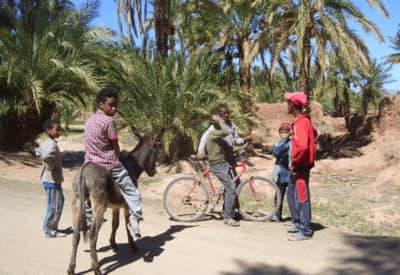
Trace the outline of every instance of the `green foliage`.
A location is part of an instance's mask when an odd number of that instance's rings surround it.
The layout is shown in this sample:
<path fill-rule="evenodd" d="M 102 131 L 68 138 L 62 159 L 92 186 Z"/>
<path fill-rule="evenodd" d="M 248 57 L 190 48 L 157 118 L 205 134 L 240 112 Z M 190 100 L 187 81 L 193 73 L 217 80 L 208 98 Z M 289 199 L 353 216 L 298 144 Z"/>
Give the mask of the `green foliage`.
<path fill-rule="evenodd" d="M 81 113 L 80 109 L 73 103 L 65 100 L 61 102 L 60 106 L 57 107 L 60 111 L 61 119 L 61 121 L 64 125 L 64 129 L 68 132 L 70 130 L 69 127 L 73 121 L 74 121 L 78 118 Z"/>
<path fill-rule="evenodd" d="M 102 76 L 97 73 L 96 63 L 104 48 L 100 43 L 106 36 L 110 34 L 107 30 L 89 27 L 89 23 L 95 14 L 97 3 L 85 5 L 79 11 L 72 9 L 71 5 L 66 1 L 59 5 L 54 5 L 54 1 L 21 1 L 11 4 L 0 3 L 11 23 L 10 25 L 0 27 L 0 80 L 1 100 L 2 104 L 12 106 L 3 110 L 0 119 L 1 145 L 7 147 L 21 147 L 25 142 L 34 140 L 41 129 L 42 122 L 51 116 L 57 104 L 61 103 L 64 99 L 85 104 L 85 95 L 89 94 L 98 89 L 98 83 L 102 83 Z"/>
<path fill-rule="evenodd" d="M 204 123 L 208 120 L 210 111 L 214 103 L 221 97 L 215 84 L 217 75 L 211 70 L 214 61 L 212 57 L 205 55 L 201 55 L 188 61 L 181 56 L 171 56 L 162 65 L 133 55 L 124 65 L 125 71 L 123 72 L 126 78 L 121 88 L 122 93 L 120 110 L 128 123 L 142 130 L 152 130 L 156 131 L 165 128 L 163 139 L 164 148 L 168 158 L 180 157 L 194 151 L 191 142 L 196 143 L 199 131 L 205 127 Z"/>

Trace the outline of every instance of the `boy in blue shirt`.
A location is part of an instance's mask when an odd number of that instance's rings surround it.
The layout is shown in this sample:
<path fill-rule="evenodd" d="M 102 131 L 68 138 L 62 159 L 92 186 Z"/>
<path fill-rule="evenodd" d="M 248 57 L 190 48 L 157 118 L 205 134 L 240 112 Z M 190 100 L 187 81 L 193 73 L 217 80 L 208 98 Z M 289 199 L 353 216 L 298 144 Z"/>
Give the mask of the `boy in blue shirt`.
<path fill-rule="evenodd" d="M 280 203 L 277 210 L 276 214 L 270 219 L 271 221 L 280 222 L 282 221 L 282 209 L 284 197 L 287 188 L 291 178 L 291 173 L 289 169 L 289 165 L 291 146 L 290 133 L 291 135 L 291 125 L 288 123 L 280 123 L 279 130 L 280 140 L 274 144 L 272 152 L 273 155 L 276 159 L 272 174 L 272 179 L 278 186 L 280 190 L 281 196 Z M 289 208 L 291 205 L 288 196 L 288 200 Z"/>

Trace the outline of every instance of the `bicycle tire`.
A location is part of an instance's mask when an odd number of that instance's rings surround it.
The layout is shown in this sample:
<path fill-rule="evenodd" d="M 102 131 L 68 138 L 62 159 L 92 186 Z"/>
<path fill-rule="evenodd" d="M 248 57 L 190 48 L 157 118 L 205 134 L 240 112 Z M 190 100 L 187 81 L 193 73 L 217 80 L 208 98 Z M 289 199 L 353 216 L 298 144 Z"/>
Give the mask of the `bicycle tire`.
<path fill-rule="evenodd" d="M 268 179 L 263 177 L 259 177 L 255 176 L 243 182 L 238 186 L 237 190 L 237 194 L 240 206 L 239 211 L 243 218 L 247 220 L 254 221 L 265 221 L 272 217 L 276 213 L 281 200 L 280 191 L 278 186 L 272 181 Z"/>
<path fill-rule="evenodd" d="M 168 183 L 163 195 L 163 202 L 164 208 L 172 220 L 178 221 L 189 222 L 195 221 L 205 214 L 208 207 L 210 196 L 208 190 L 200 181 L 193 177 L 180 177 Z"/>

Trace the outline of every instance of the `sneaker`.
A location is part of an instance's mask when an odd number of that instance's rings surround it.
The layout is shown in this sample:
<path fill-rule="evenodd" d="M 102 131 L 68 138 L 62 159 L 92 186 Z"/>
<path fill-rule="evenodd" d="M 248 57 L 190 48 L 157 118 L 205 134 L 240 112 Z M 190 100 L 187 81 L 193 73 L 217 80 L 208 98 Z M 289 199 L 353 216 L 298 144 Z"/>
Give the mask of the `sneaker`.
<path fill-rule="evenodd" d="M 298 227 L 294 224 L 292 224 L 289 228 L 288 226 L 287 232 L 290 233 L 298 233 L 299 231 Z"/>
<path fill-rule="evenodd" d="M 231 218 L 227 219 L 224 219 L 224 224 L 235 227 L 240 226 L 240 223 L 237 221 Z"/>
<path fill-rule="evenodd" d="M 48 238 L 56 238 L 57 236 L 57 232 L 53 230 L 49 230 L 51 231 L 45 233 L 45 237 Z"/>
<path fill-rule="evenodd" d="M 269 221 L 274 222 L 282 222 L 281 217 L 280 219 L 277 215 L 273 215 L 270 219 L 269 217 Z"/>
<path fill-rule="evenodd" d="M 300 241 L 307 240 L 311 239 L 311 236 L 307 236 L 300 232 L 298 232 L 294 234 L 287 239 L 290 241 Z"/>
<path fill-rule="evenodd" d="M 139 225 L 139 221 L 137 220 L 132 219 L 128 225 L 127 226 L 128 230 L 130 234 L 133 238 L 141 238 L 140 228 Z"/>

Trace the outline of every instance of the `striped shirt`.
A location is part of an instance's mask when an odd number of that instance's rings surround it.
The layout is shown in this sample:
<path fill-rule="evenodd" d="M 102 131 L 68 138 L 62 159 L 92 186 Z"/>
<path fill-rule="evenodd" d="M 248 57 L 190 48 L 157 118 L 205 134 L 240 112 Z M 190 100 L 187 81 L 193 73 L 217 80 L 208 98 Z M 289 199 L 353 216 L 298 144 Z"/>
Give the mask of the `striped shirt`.
<path fill-rule="evenodd" d="M 98 109 L 87 121 L 84 128 L 85 161 L 85 163 L 92 162 L 100 165 L 110 170 L 116 167 L 121 166 L 121 164 L 112 146 L 111 141 L 118 140 L 118 137 L 115 123 L 112 117 L 105 114 L 102 110 Z"/>

